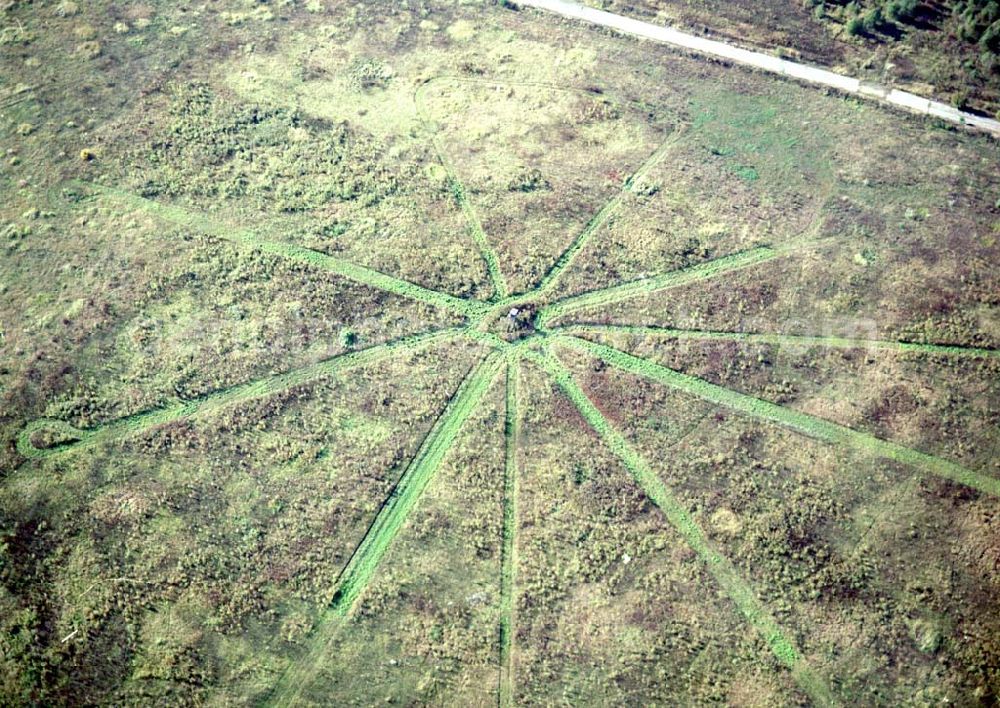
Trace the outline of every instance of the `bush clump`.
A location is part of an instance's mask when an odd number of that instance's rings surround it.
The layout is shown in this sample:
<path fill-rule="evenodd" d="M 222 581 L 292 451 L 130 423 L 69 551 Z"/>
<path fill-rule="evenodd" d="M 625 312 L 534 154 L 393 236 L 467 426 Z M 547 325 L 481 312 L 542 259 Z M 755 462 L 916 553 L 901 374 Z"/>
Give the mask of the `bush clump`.
<path fill-rule="evenodd" d="M 145 166 L 138 189 L 144 197 L 185 195 L 212 198 L 238 198 L 260 209 L 290 212 L 305 211 L 338 202 L 355 201 L 370 207 L 398 190 L 399 176 L 379 166 L 384 152 L 376 140 L 344 123 L 334 124 L 306 117 L 296 110 L 220 100 L 206 86 L 191 86 L 175 90 L 170 112 L 171 122 L 158 131 L 133 162 Z"/>

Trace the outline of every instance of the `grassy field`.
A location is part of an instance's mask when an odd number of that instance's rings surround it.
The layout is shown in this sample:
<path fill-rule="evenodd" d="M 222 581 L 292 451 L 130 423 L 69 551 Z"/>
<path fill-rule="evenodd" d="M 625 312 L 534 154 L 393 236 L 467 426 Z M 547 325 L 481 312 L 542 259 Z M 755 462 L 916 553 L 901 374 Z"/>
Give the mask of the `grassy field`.
<path fill-rule="evenodd" d="M 986 0 L 938 0 L 930 2 L 911 0 L 702 0 L 584 0 L 586 5 L 700 33 L 709 33 L 740 45 L 754 47 L 780 56 L 831 67 L 874 82 L 891 84 L 927 97 L 990 116 L 1000 114 L 1000 44 L 998 40 L 1000 9 Z"/>
<path fill-rule="evenodd" d="M 0 705 L 704 705 L 993 705 L 1000 695 L 1000 297 L 1000 148 L 991 140 L 495 2 L 226 1 L 208 4 L 6 2 L 0 25 L 0 488 Z"/>

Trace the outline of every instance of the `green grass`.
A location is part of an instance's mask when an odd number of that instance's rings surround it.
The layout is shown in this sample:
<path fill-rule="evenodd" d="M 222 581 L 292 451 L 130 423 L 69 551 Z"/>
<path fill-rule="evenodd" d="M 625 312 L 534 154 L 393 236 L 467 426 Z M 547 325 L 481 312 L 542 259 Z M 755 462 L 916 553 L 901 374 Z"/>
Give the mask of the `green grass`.
<path fill-rule="evenodd" d="M 499 352 L 491 352 L 467 376 L 404 473 L 340 576 L 332 605 L 333 609 L 342 614 L 349 612 L 358 596 L 364 589 L 392 541 L 397 534 L 453 442 L 462 426 L 474 410 L 499 371 L 504 359 Z"/>
<path fill-rule="evenodd" d="M 455 175 L 453 167 L 441 157 L 442 162 L 448 172 L 448 182 L 449 190 L 455 200 L 459 205 L 468 222 L 468 228 L 479 248 L 487 267 L 494 290 L 494 298 L 502 298 L 508 295 L 509 290 L 499 264 L 499 260 L 487 238 L 464 187 Z M 438 145 L 438 155 L 444 155 Z"/>
<path fill-rule="evenodd" d="M 112 36 L 99 2 L 67 18 L 11 4 L 40 42 L 18 46 L 17 76 L 28 85 L 64 77 L 52 102 L 21 101 L 0 127 L 14 142 L 5 157 L 0 302 L 5 358 L 0 363 L 0 470 L 9 471 L 0 499 L 0 671 L 15 703 L 473 703 L 724 702 L 771 705 L 812 700 L 884 704 L 969 702 L 995 656 L 990 642 L 942 630 L 934 655 L 915 661 L 905 627 L 927 604 L 947 618 L 990 619 L 981 581 L 990 497 L 922 480 L 891 509 L 882 502 L 900 463 L 996 495 L 996 481 L 958 465 L 566 335 L 607 332 L 737 342 L 913 352 L 942 375 L 928 383 L 959 451 L 988 443 L 991 387 L 958 370 L 991 374 L 995 360 L 992 279 L 991 147 L 964 135 L 901 131 L 920 140 L 921 161 L 907 160 L 898 134 L 859 125 L 846 104 L 796 86 L 677 57 L 666 63 L 643 44 L 488 5 L 435 10 L 316 2 L 271 4 L 275 20 L 225 24 L 226 0 L 197 19 L 157 0 Z M 795 276 L 799 309 L 854 316 L 844 302 L 886 303 L 888 339 L 981 343 L 970 347 L 738 332 L 746 308 L 778 306 Z M 608 375 L 586 392 L 548 348 L 573 347 L 664 387 Z M 542 328 L 508 343 L 495 332 L 510 305 L 531 302 Z M 635 321 L 707 310 L 706 331 L 565 323 Z M 457 313 L 464 324 L 317 361 L 307 353 L 381 342 Z M 96 33 L 105 51 L 94 67 L 65 51 L 75 31 Z M 874 373 L 906 395 L 918 386 L 890 368 L 918 358 L 883 356 Z M 837 554 L 860 509 L 878 518 L 852 555 Z M 772 380 L 748 358 L 730 363 L 736 387 Z M 807 228 L 833 256 L 773 262 L 807 245 Z M 920 436 L 925 416 L 861 422 Z M 601 413 L 619 401 L 637 411 L 626 430 Z M 865 482 L 854 500 L 821 505 L 851 480 Z M 474 368 L 448 352 L 473 349 L 490 350 Z M 945 311 L 949 336 L 918 318 Z M 902 567 L 925 559 L 943 583 Z M 833 357 L 814 357 L 819 380 L 829 380 Z M 171 607 L 190 607 L 181 626 L 167 621 Z M 274 394 L 307 384 L 308 399 Z M 503 410 L 490 382 L 507 383 Z M 185 333 L 227 322 L 201 339 Z M 199 425 L 155 428 L 188 417 Z M 814 603 L 802 593 L 833 587 Z M 788 540 L 804 557 L 781 555 Z M 936 503 L 939 516 L 914 519 Z"/>
<path fill-rule="evenodd" d="M 811 437 L 909 465 L 923 472 L 933 474 L 994 496 L 1000 496 L 1000 480 L 976 472 L 955 463 L 830 422 L 814 416 L 734 391 L 667 368 L 607 346 L 572 337 L 556 337 L 558 342 L 586 352 L 624 370 L 676 388 L 753 417 L 779 424 Z"/>
<path fill-rule="evenodd" d="M 346 369 L 365 365 L 457 338 L 463 331 L 456 328 L 407 337 L 388 343 L 339 355 L 296 369 L 213 392 L 195 400 L 187 401 L 172 407 L 144 412 L 92 428 L 79 430 L 63 421 L 44 419 L 34 421 L 25 426 L 17 440 L 18 452 L 28 459 L 40 459 L 96 445 L 182 419 L 209 414 L 243 401 L 266 396 L 334 374 Z M 30 439 L 44 429 L 60 432 L 72 441 L 44 449 L 36 448 Z"/>
<path fill-rule="evenodd" d="M 494 289 L 494 300 L 506 297 L 510 292 L 502 271 L 498 257 L 482 227 L 481 221 L 453 165 L 447 156 L 447 152 L 436 134 L 432 133 L 432 141 L 436 155 L 447 174 L 449 190 L 465 216 L 469 231 L 475 241 L 486 264 L 490 279 Z M 432 82 L 426 82 L 414 92 L 414 100 L 417 112 L 426 128 L 430 129 L 430 121 L 426 110 L 422 104 L 423 94 Z"/>
<path fill-rule="evenodd" d="M 500 653 L 499 704 L 502 708 L 514 704 L 513 696 L 514 672 L 512 650 L 514 626 L 514 612 L 513 589 L 515 580 L 517 511 L 517 452 L 519 437 L 518 381 L 519 373 L 517 361 L 508 361 L 506 380 L 504 501 L 500 579 L 501 585 L 500 610 Z"/>
<path fill-rule="evenodd" d="M 718 276 L 725 273 L 753 266 L 776 258 L 783 254 L 784 250 L 763 246 L 754 249 L 718 258 L 696 266 L 667 273 L 662 275 L 644 278 L 608 288 L 602 288 L 563 299 L 544 308 L 539 315 L 538 319 L 540 327 L 547 327 L 550 322 L 583 309 L 616 303 L 644 294 L 648 294 Z"/>
<path fill-rule="evenodd" d="M 777 658 L 791 670 L 797 682 L 817 705 L 836 705 L 835 701 L 829 689 L 804 661 L 792 641 L 759 599 L 756 591 L 741 578 L 735 566 L 712 546 L 695 520 L 659 477 L 621 434 L 612 426 L 579 386 L 567 368 L 550 353 L 529 352 L 526 356 L 550 373 L 587 422 L 628 469 L 649 499 L 661 509 L 669 521 L 681 534 L 706 565 L 709 571 L 754 628 L 762 635 Z"/>
<path fill-rule="evenodd" d="M 288 669 L 278 682 L 268 701 L 274 705 L 294 705 L 299 691 L 307 684 L 323 661 L 322 652 L 351 610 L 359 596 L 367 586 L 383 558 L 464 425 L 484 396 L 501 369 L 505 359 L 499 352 L 491 352 L 474 367 L 465 378 L 400 478 L 338 578 L 333 599 L 314 629 L 305 657 Z"/>
<path fill-rule="evenodd" d="M 267 240 L 248 230 L 236 229 L 216 223 L 204 216 L 179 207 L 148 200 L 126 191 L 93 183 L 71 182 L 72 186 L 90 190 L 115 200 L 129 208 L 145 212 L 182 227 L 190 228 L 235 243 L 255 248 L 261 251 L 309 264 L 359 283 L 404 297 L 451 310 L 467 316 L 481 315 L 488 306 L 482 303 L 455 297 L 446 293 L 430 289 L 324 253 L 292 244 Z"/>
<path fill-rule="evenodd" d="M 710 157 L 721 162 L 728 171 L 747 182 L 764 184 L 770 188 L 784 189 L 789 187 L 808 188 L 813 181 L 829 182 L 834 171 L 830 156 L 830 137 L 815 130 L 803 130 L 802 116 L 793 106 L 770 97 L 750 96 L 726 92 L 693 101 L 693 132 Z"/>
<path fill-rule="evenodd" d="M 647 155 L 644 148 L 635 161 L 643 160 L 624 181 L 623 186 L 608 185 L 618 193 L 609 200 L 602 199 L 600 209 L 594 204 L 595 215 L 584 223 L 569 245 L 532 243 L 537 225 L 530 217 L 525 218 L 520 229 L 486 235 L 473 201 L 485 187 L 493 188 L 489 180 L 505 182 L 512 177 L 511 171 L 536 163 L 547 167 L 553 156 L 531 142 L 535 139 L 528 128 L 551 128 L 552 112 L 567 96 L 590 102 L 606 102 L 618 108 L 627 106 L 639 123 L 623 120 L 621 116 L 597 122 L 595 126 L 580 124 L 571 126 L 587 136 L 589 153 L 598 145 L 617 157 L 633 148 L 634 135 L 630 129 L 651 122 L 650 106 L 615 93 L 593 92 L 546 82 L 498 82 L 465 76 L 440 76 L 426 81 L 414 92 L 417 111 L 431 134 L 438 160 L 445 166 L 449 190 L 465 212 L 470 229 L 493 276 L 494 282 L 505 286 L 496 290 L 494 300 L 505 298 L 509 292 L 545 294 L 554 286 L 560 271 L 569 266 L 593 234 L 620 208 L 622 201 L 664 157 L 683 132 L 684 126 L 679 122 L 665 141 L 657 137 L 658 146 Z M 448 117 L 433 120 L 426 94 L 440 82 L 486 90 L 481 104 L 474 104 L 471 117 L 449 105 Z M 448 136 L 448 140 L 461 142 L 470 137 L 474 161 L 483 161 L 489 174 L 486 183 L 474 182 L 470 187 L 459 179 L 457 161 L 449 159 L 443 123 L 457 121 L 464 117 L 467 121 L 464 129 Z M 572 192 L 580 183 L 599 182 L 600 169 L 621 165 L 584 163 L 554 169 L 554 186 L 546 184 L 558 194 L 562 189 L 569 206 L 576 197 Z M 501 86 L 523 92 L 530 97 L 532 92 L 554 99 L 532 107 L 545 113 L 540 125 L 533 125 L 531 110 L 526 114 L 516 101 L 508 102 L 496 93 Z M 510 201 L 510 194 L 520 191 L 508 189 L 507 199 L 481 210 L 483 218 L 517 216 L 517 205 Z M 508 278 L 504 282 L 498 254 L 512 255 L 517 261 L 509 264 Z M 515 143 L 498 147 L 495 143 L 508 132 Z M 567 149 L 567 144 L 552 145 L 555 154 Z M 545 244 L 544 261 L 535 260 L 543 255 L 534 248 Z M 517 272 L 538 267 L 538 273 Z M 499 122 L 499 128 L 479 124 Z M 558 232 L 561 225 L 549 224 Z M 508 282 L 516 282 L 516 287 L 507 287 Z M 579 159 L 579 151 L 573 153 L 574 159 Z M 529 211 L 534 202 L 528 198 Z M 544 219 L 543 215 L 535 212 L 535 217 Z"/>
<path fill-rule="evenodd" d="M 1000 358 L 1000 350 L 977 347 L 838 337 L 832 336 L 787 335 L 774 333 L 752 333 L 680 329 L 665 327 L 629 325 L 572 324 L 557 328 L 559 332 L 570 334 L 622 334 L 651 335 L 682 340 L 711 340 L 796 346 L 823 347 L 850 349 L 873 349 L 976 358 Z"/>
<path fill-rule="evenodd" d="M 610 200 L 590 219 L 585 227 L 562 253 L 542 278 L 538 286 L 531 292 L 540 297 L 554 290 L 563 274 L 570 267 L 598 229 L 603 225 L 619 210 L 626 195 L 634 190 L 648 173 L 665 158 L 674 144 L 680 139 L 685 129 L 680 124 L 675 130 L 640 166 L 625 182 L 621 191 Z"/>

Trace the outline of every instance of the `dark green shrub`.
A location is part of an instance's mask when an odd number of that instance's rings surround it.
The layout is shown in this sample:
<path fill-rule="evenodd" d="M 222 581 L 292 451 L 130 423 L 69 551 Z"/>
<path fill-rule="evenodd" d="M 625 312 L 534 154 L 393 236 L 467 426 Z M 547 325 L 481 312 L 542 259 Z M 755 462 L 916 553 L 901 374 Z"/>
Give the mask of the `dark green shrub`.
<path fill-rule="evenodd" d="M 884 17 L 881 9 L 876 7 L 864 14 L 862 18 L 862 25 L 863 31 L 867 34 L 877 32 L 884 22 Z"/>
<path fill-rule="evenodd" d="M 1000 20 L 997 20 L 988 27 L 979 38 L 978 43 L 983 50 L 994 55 L 1000 54 Z"/>
<path fill-rule="evenodd" d="M 891 2 L 887 3 L 885 12 L 887 17 L 894 22 L 903 23 L 910 21 L 914 18 L 918 5 L 918 0 L 891 0 Z"/>

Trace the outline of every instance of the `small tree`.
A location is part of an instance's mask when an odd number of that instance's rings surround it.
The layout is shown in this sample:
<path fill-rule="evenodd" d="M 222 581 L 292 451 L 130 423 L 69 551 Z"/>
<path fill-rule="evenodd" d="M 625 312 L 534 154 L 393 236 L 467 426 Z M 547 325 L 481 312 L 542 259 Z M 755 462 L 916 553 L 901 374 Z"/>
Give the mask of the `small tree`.
<path fill-rule="evenodd" d="M 865 13 L 862 19 L 862 27 L 865 33 L 869 34 L 878 31 L 878 30 L 884 22 L 884 19 L 881 8 L 876 7 Z"/>

